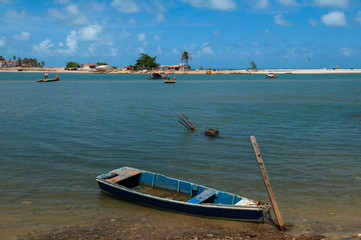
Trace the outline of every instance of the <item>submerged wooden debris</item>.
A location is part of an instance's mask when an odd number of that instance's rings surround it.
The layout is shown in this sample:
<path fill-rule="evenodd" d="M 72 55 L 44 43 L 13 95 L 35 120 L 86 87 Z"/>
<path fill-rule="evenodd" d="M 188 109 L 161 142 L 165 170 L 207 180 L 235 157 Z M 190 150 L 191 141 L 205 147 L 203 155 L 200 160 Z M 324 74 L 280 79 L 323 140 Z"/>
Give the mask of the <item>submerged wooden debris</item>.
<path fill-rule="evenodd" d="M 210 128 L 204 131 L 204 135 L 211 137 L 217 137 L 219 132 L 219 131 L 213 128 Z"/>
<path fill-rule="evenodd" d="M 180 114 L 177 115 L 180 120 L 177 121 L 181 124 L 186 128 L 195 132 L 196 128 L 194 125 L 187 116 L 183 113 L 181 113 L 182 116 L 178 115 Z M 217 137 L 219 132 L 219 131 L 213 128 L 210 128 L 204 131 L 204 135 L 211 137 Z"/>
<path fill-rule="evenodd" d="M 177 115 L 180 120 L 177 121 L 182 124 L 182 125 L 188 129 L 193 130 L 191 131 L 195 131 L 196 129 L 196 128 L 187 116 L 183 113 L 181 113 L 182 115 L 183 116 Z"/>

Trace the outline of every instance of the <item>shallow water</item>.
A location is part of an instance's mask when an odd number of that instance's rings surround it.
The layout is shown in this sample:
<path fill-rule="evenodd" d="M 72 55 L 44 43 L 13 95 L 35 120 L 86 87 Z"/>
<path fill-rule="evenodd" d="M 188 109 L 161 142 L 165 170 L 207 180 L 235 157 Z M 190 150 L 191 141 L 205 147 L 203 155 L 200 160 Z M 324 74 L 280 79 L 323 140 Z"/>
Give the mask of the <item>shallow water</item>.
<path fill-rule="evenodd" d="M 144 211 L 144 207 L 127 203 L 100 193 L 95 180 L 96 176 L 122 166 L 128 166 L 157 172 L 245 196 L 255 200 L 269 201 L 248 136 L 256 136 L 281 211 L 286 223 L 296 224 L 295 230 L 319 234 L 338 235 L 361 233 L 361 217 L 361 74 L 277 75 L 278 79 L 265 79 L 263 75 L 232 74 L 202 75 L 177 75 L 177 84 L 165 84 L 161 81 L 145 79 L 147 75 L 93 74 L 60 74 L 60 82 L 38 83 L 34 80 L 42 77 L 41 73 L 0 73 L 0 213 L 0 233 L 5 238 L 15 237 L 14 229 L 23 233 L 35 231 L 50 231 L 61 226 L 73 226 L 90 224 L 113 215 L 135 218 Z M 199 129 L 196 133 L 190 132 L 178 123 L 177 114 L 185 113 Z M 220 138 L 204 137 L 201 131 L 211 127 L 220 130 Z M 166 214 L 162 211 L 150 211 L 151 214 L 175 217 L 180 214 Z"/>

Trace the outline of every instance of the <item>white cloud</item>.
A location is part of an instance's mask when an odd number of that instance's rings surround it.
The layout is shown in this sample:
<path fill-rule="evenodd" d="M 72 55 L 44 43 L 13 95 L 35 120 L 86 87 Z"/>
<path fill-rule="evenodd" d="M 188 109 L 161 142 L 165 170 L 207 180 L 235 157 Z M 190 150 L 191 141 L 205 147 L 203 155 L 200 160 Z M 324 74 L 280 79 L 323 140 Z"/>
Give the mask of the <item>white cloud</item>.
<path fill-rule="evenodd" d="M 99 3 L 95 1 L 92 1 L 91 4 L 91 8 L 95 11 L 103 11 L 105 8 L 106 7 L 105 3 Z"/>
<path fill-rule="evenodd" d="M 334 26 L 339 27 L 346 26 L 347 24 L 347 22 L 345 14 L 343 12 L 335 11 L 336 12 L 331 12 L 327 14 L 321 16 L 321 20 L 325 25 L 330 26 Z"/>
<path fill-rule="evenodd" d="M 61 4 L 65 4 L 69 2 L 69 0 L 55 0 L 54 3 Z"/>
<path fill-rule="evenodd" d="M 356 22 L 361 25 L 361 11 L 359 11 L 354 19 L 355 21 Z"/>
<path fill-rule="evenodd" d="M 0 3 L 6 3 L 4 4 L 10 3 L 10 0 L 0 0 Z"/>
<path fill-rule="evenodd" d="M 204 43 L 202 46 L 201 53 L 205 54 L 206 55 L 212 55 L 214 52 L 211 46 L 208 45 L 208 42 Z"/>
<path fill-rule="evenodd" d="M 216 29 L 213 33 L 215 36 L 219 36 L 220 34 L 221 33 L 217 30 Z"/>
<path fill-rule="evenodd" d="M 130 18 L 127 20 L 127 24 L 131 25 L 135 25 L 137 22 L 135 18 Z"/>
<path fill-rule="evenodd" d="M 0 47 L 5 45 L 6 41 L 6 37 L 2 36 L 0 39 Z"/>
<path fill-rule="evenodd" d="M 155 0 L 157 1 L 153 1 L 153 6 L 151 8 L 150 12 L 152 13 L 156 13 L 156 17 L 155 21 L 159 23 L 164 23 L 165 21 L 164 13 L 168 10 L 163 6 L 165 5 L 160 2 L 161 1 Z"/>
<path fill-rule="evenodd" d="M 355 51 L 354 49 L 350 48 L 343 47 L 339 49 L 339 51 L 342 55 L 347 57 L 354 53 Z"/>
<path fill-rule="evenodd" d="M 248 0 L 250 6 L 251 6 L 256 9 L 263 9 L 268 7 L 269 5 L 269 1 L 267 0 Z"/>
<path fill-rule="evenodd" d="M 172 51 L 172 53 L 176 55 L 180 55 L 180 51 L 177 49 L 173 48 Z"/>
<path fill-rule="evenodd" d="M 144 33 L 139 33 L 139 35 L 138 33 L 136 37 L 139 42 L 144 42 L 146 38 L 146 34 Z"/>
<path fill-rule="evenodd" d="M 334 8 L 340 7 L 344 8 L 348 6 L 349 4 L 349 0 L 315 0 L 315 5 L 322 7 L 336 7 Z"/>
<path fill-rule="evenodd" d="M 236 6 L 237 6 L 235 2 L 232 0 L 210 0 L 210 5 L 212 9 L 222 10 L 223 11 L 230 11 L 235 10 Z"/>
<path fill-rule="evenodd" d="M 114 57 L 118 55 L 118 49 L 114 48 L 111 48 L 110 51 L 111 52 L 107 55 Z"/>
<path fill-rule="evenodd" d="M 30 40 L 31 36 L 32 35 L 28 32 L 24 32 L 24 31 L 18 34 L 16 34 L 13 36 L 15 40 L 26 41 Z"/>
<path fill-rule="evenodd" d="M 67 45 L 68 49 L 59 49 L 58 52 L 61 53 L 66 54 L 75 53 L 77 50 L 77 45 L 78 39 L 76 31 L 71 31 L 68 35 L 66 39 L 66 47 Z M 63 46 L 62 42 L 59 46 Z"/>
<path fill-rule="evenodd" d="M 73 4 L 69 4 L 64 8 L 64 12 L 57 9 L 48 9 L 48 13 L 51 17 L 56 19 L 60 21 L 63 21 L 69 24 L 84 25 L 89 23 L 89 22 L 85 14 L 80 11 L 79 10 L 77 5 Z"/>
<path fill-rule="evenodd" d="M 99 40 L 99 34 L 102 32 L 103 28 L 103 27 L 98 24 L 94 24 L 92 25 L 88 25 L 88 26 L 83 28 L 79 30 L 79 40 L 84 41 L 95 41 Z"/>
<path fill-rule="evenodd" d="M 296 0 L 277 0 L 277 3 L 278 1 L 281 5 L 293 7 L 291 6 L 297 6 L 298 4 Z"/>
<path fill-rule="evenodd" d="M 163 37 L 157 34 L 153 36 L 153 40 L 156 41 L 162 41 L 163 39 Z"/>
<path fill-rule="evenodd" d="M 123 29 L 121 33 L 120 32 L 120 37 L 121 39 L 125 39 L 129 37 L 130 35 L 127 31 Z"/>
<path fill-rule="evenodd" d="M 15 11 L 11 10 L 9 10 L 5 12 L 4 16 L 5 18 L 16 19 L 24 19 L 26 16 L 26 12 L 24 10 L 20 12 Z"/>
<path fill-rule="evenodd" d="M 88 50 L 90 54 L 94 54 L 97 48 L 96 49 L 96 44 L 94 43 L 90 45 L 88 49 Z"/>
<path fill-rule="evenodd" d="M 145 51 L 143 47 L 139 47 L 138 50 L 139 55 L 141 53 L 145 53 Z"/>
<path fill-rule="evenodd" d="M 67 36 L 66 43 L 67 47 L 68 46 L 70 54 L 71 53 L 72 53 L 76 51 L 77 47 L 77 36 L 75 31 L 71 31 L 69 35 Z"/>
<path fill-rule="evenodd" d="M 162 13 L 160 13 L 156 15 L 156 22 L 161 23 L 165 22 L 164 14 Z"/>
<path fill-rule="evenodd" d="M 273 36 L 274 34 L 270 31 L 267 29 L 266 30 L 265 28 L 264 33 L 269 36 Z"/>
<path fill-rule="evenodd" d="M 318 21 L 311 18 L 308 20 L 308 23 L 312 26 L 317 26 L 318 25 Z"/>
<path fill-rule="evenodd" d="M 158 55 L 162 55 L 163 51 L 162 53 L 162 48 L 158 46 L 156 49 L 156 54 Z"/>
<path fill-rule="evenodd" d="M 140 12 L 140 10 L 137 4 L 132 0 L 113 0 L 111 4 L 111 6 L 116 8 L 119 12 L 128 13 L 135 13 Z"/>
<path fill-rule="evenodd" d="M 54 44 L 50 42 L 52 41 L 49 39 L 47 39 L 41 42 L 41 43 L 37 45 L 33 45 L 33 51 L 44 54 L 49 55 L 52 53 L 51 48 L 55 47 L 54 46 Z"/>
<path fill-rule="evenodd" d="M 217 10 L 226 11 L 234 11 L 237 6 L 236 2 L 233 0 L 181 0 L 182 2 L 187 3 L 195 7 L 205 7 Z"/>
<path fill-rule="evenodd" d="M 279 14 L 273 17 L 274 18 L 274 22 L 278 25 L 285 26 L 291 26 L 291 24 L 286 20 L 285 20 L 281 14 Z"/>

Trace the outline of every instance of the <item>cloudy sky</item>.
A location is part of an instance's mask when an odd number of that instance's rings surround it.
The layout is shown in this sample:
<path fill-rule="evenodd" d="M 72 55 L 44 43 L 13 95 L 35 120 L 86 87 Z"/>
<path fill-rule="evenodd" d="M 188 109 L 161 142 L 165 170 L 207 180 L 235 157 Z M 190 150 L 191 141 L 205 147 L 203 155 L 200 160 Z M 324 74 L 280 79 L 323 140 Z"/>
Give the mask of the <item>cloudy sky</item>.
<path fill-rule="evenodd" d="M 192 58 L 189 63 L 192 68 L 247 68 L 252 60 L 261 68 L 333 68 L 338 65 L 342 68 L 361 68 L 361 0 L 110 0 L 106 1 L 84 0 L 0 0 L 0 55 L 6 58 L 19 57 L 35 58 L 46 63 L 46 66 L 63 66 L 70 61 L 81 63 L 106 62 L 111 65 L 119 67 L 134 64 L 140 53 L 146 53 L 157 58 L 157 63 L 170 65 L 179 64 L 181 50 L 189 52 Z"/>

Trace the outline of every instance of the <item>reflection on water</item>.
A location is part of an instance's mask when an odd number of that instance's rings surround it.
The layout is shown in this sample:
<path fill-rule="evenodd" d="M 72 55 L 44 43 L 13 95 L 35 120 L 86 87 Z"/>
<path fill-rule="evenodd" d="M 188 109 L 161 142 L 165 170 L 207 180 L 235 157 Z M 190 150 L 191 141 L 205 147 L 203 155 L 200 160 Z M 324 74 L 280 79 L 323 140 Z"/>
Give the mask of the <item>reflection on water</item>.
<path fill-rule="evenodd" d="M 173 213 L 167 213 L 124 202 L 100 193 L 95 180 L 97 175 L 122 166 L 129 166 L 156 172 L 267 202 L 268 198 L 257 165 L 249 139 L 250 134 L 256 136 L 281 210 L 286 221 L 296 225 L 296 229 L 320 234 L 349 232 L 356 233 L 361 227 L 358 219 L 361 214 L 361 176 L 359 172 L 361 161 L 361 127 L 360 122 L 361 103 L 359 97 L 361 87 L 360 74 L 305 75 L 279 75 L 276 80 L 264 79 L 264 75 L 178 75 L 176 84 L 168 85 L 158 81 L 149 81 L 142 75 L 92 74 L 64 74 L 59 82 L 45 83 L 36 83 L 37 73 L 0 73 L 0 174 L 1 197 L 0 202 L 0 231 L 13 237 L 14 229 L 20 229 L 25 233 L 35 230 L 49 230 L 63 226 L 87 225 L 114 215 L 134 218 L 145 211 L 150 214 L 174 217 Z M 189 132 L 178 123 L 177 113 L 185 112 L 199 130 L 194 133 Z M 220 130 L 220 138 L 206 138 L 201 131 L 211 127 Z M 186 216 L 184 221 L 192 221 L 193 217 Z"/>

